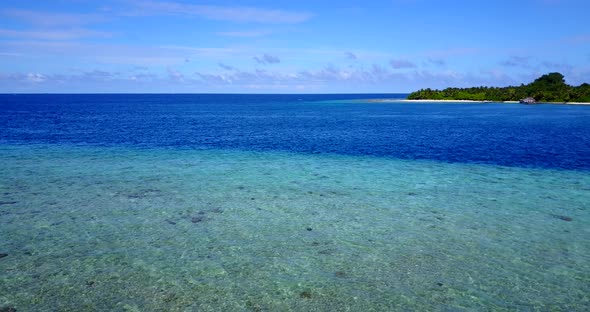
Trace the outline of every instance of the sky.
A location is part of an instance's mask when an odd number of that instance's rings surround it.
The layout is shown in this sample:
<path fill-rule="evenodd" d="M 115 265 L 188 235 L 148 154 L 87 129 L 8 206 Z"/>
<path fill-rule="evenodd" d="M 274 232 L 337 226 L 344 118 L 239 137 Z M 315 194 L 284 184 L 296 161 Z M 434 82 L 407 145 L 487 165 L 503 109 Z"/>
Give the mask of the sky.
<path fill-rule="evenodd" d="M 403 93 L 425 88 L 521 85 L 549 72 L 561 72 L 572 86 L 590 81 L 590 0 L 506 0 L 488 1 L 371 0 L 225 1 L 153 0 L 2 0 L 0 4 L 0 93 L 367 93 Z"/>

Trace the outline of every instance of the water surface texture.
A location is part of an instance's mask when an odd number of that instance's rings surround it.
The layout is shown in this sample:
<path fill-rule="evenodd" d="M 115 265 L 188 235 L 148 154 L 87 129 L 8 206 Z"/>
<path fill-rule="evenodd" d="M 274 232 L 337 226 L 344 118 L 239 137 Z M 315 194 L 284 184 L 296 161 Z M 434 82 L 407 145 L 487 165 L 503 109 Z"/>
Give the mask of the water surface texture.
<path fill-rule="evenodd" d="M 312 154 L 319 153 L 388 157 L 402 159 L 426 159 L 449 162 L 487 163 L 508 166 L 574 169 L 590 169 L 590 108 L 571 105 L 545 105 L 529 106 L 517 104 L 427 104 L 417 105 L 386 103 L 370 103 L 350 100 L 370 97 L 379 98 L 391 97 L 398 98 L 403 95 L 0 95 L 0 143 L 19 144 L 87 144 L 95 146 L 109 146 L 239 149 L 251 151 L 283 151 Z"/>
<path fill-rule="evenodd" d="M 281 311 L 499 310 L 586 311 L 590 306 L 590 153 L 590 108 L 577 106 L 488 104 L 399 104 L 357 101 L 367 95 L 265 95 L 1 95 L 0 104 L 0 254 L 0 307 L 13 307 L 20 311 Z"/>

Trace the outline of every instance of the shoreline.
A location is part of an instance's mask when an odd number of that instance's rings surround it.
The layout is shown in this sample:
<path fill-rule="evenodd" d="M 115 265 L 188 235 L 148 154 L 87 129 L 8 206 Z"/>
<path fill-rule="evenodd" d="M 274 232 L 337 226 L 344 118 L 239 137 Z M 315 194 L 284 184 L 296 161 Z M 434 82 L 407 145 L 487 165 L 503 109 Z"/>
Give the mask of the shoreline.
<path fill-rule="evenodd" d="M 460 103 L 483 104 L 520 104 L 520 101 L 489 101 L 467 100 L 431 100 L 421 99 L 417 100 L 401 99 L 369 99 L 365 100 L 359 100 L 364 102 L 379 103 Z M 527 105 L 551 104 L 560 105 L 590 105 L 590 102 L 538 102 L 540 103 L 528 104 L 524 104 Z"/>

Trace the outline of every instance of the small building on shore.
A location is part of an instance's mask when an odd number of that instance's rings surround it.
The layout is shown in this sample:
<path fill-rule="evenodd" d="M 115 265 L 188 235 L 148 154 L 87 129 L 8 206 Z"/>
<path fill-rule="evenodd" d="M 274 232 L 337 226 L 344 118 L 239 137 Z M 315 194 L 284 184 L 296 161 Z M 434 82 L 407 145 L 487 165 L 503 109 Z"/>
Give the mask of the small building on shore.
<path fill-rule="evenodd" d="M 532 104 L 536 103 L 536 100 L 535 99 L 531 97 L 526 97 L 528 98 L 522 99 L 521 98 L 520 103 L 527 104 Z"/>

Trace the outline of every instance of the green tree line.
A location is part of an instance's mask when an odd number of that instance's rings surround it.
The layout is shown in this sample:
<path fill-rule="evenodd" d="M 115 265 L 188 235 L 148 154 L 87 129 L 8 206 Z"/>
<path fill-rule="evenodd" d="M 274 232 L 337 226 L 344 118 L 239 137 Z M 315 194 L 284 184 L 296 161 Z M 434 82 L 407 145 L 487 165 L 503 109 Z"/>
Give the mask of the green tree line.
<path fill-rule="evenodd" d="M 530 97 L 534 98 L 537 102 L 590 102 L 590 85 L 586 83 L 576 87 L 566 84 L 563 75 L 559 73 L 549 73 L 538 78 L 533 82 L 526 85 L 502 87 L 489 87 L 455 88 L 447 88 L 443 90 L 422 89 L 412 93 L 408 97 L 408 99 L 454 100 L 496 101 L 518 101 L 525 98 Z"/>

